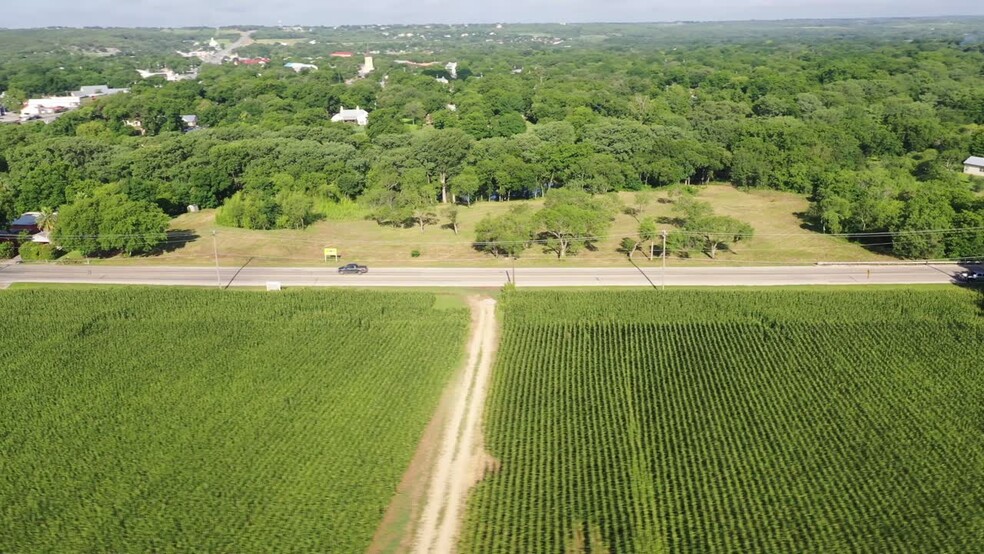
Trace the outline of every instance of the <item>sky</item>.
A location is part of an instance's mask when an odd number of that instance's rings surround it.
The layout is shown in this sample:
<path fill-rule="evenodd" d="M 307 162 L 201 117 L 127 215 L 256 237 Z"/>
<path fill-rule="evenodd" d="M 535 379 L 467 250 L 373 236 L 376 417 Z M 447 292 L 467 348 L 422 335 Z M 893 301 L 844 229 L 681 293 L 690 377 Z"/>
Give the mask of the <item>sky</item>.
<path fill-rule="evenodd" d="M 576 0 L 361 0 L 357 1 L 315 0 L 3 0 L 0 9 L 0 27 L 89 26 L 156 27 L 254 25 L 325 25 L 421 23 L 598 22 L 636 22 L 819 18 L 892 17 L 955 15 L 984 15 L 984 0 Z"/>

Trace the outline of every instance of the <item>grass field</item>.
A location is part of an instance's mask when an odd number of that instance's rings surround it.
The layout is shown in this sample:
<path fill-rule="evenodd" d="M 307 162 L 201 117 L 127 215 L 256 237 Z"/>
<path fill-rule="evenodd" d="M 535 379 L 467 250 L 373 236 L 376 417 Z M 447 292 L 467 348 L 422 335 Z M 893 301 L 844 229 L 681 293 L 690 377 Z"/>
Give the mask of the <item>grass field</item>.
<path fill-rule="evenodd" d="M 511 266 L 511 260 L 497 260 L 472 248 L 476 225 L 484 216 L 505 213 L 511 206 L 526 202 L 537 208 L 543 201 L 513 201 L 509 202 L 483 202 L 460 209 L 461 224 L 458 235 L 440 225 L 428 226 L 422 233 L 419 229 L 382 226 L 364 218 L 365 213 L 356 207 L 300 230 L 254 231 L 214 226 L 214 211 L 209 210 L 179 216 L 172 221 L 171 229 L 193 234 L 195 239 L 163 255 L 136 259 L 140 263 L 213 264 L 212 230 L 217 230 L 216 241 L 220 262 L 225 265 L 324 265 L 323 247 L 337 247 L 344 260 L 380 266 Z M 710 202 L 720 214 L 733 216 L 753 226 L 756 236 L 738 244 L 733 252 L 721 252 L 714 261 L 701 254 L 688 260 L 670 258 L 671 265 L 812 263 L 816 261 L 885 261 L 893 258 L 874 253 L 844 239 L 821 234 L 805 228 L 801 214 L 808 209 L 809 202 L 801 195 L 763 190 L 743 191 L 727 185 L 702 186 L 698 197 Z M 519 261 L 519 266 L 606 266 L 628 264 L 627 257 L 617 251 L 622 238 L 637 234 L 638 223 L 627 215 L 619 214 L 605 238 L 597 242 L 597 248 L 559 262 L 554 254 L 535 246 L 525 251 Z M 673 218 L 672 204 L 659 202 L 667 196 L 665 191 L 654 192 L 654 199 L 643 215 L 659 218 Z M 634 258 L 639 265 L 658 264 L 659 260 L 649 261 L 639 252 Z M 633 201 L 632 193 L 621 193 L 627 204 Z M 419 251 L 420 257 L 410 257 L 413 250 Z M 669 231 L 674 227 L 668 223 L 664 225 Z"/>
<path fill-rule="evenodd" d="M 257 44 L 270 45 L 286 45 L 291 46 L 300 42 L 306 42 L 310 39 L 292 38 L 276 38 L 274 39 L 255 39 L 253 42 Z"/>
<path fill-rule="evenodd" d="M 558 292 L 552 291 L 507 293 L 500 300 L 505 325 L 486 417 L 486 447 L 500 463 L 471 494 L 463 552 L 984 552 L 984 384 L 982 299 L 978 292 L 949 287 L 924 289 L 722 290 Z"/>
<path fill-rule="evenodd" d="M 290 291 L 279 293 L 153 288 L 92 288 L 87 290 L 17 289 L 0 292 L 0 498 L 0 552 L 362 552 L 367 547 L 446 384 L 460 362 L 469 315 L 463 303 L 439 302 L 428 292 Z"/>

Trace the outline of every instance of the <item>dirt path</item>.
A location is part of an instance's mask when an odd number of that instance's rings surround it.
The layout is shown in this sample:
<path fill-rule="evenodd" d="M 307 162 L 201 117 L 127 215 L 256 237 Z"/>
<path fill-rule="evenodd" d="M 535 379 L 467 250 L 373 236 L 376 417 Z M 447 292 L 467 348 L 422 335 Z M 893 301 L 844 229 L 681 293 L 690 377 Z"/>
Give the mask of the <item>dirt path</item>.
<path fill-rule="evenodd" d="M 497 329 L 495 317 L 495 301 L 490 298 L 470 298 L 469 303 L 472 309 L 472 335 L 469 342 L 467 364 L 457 383 L 451 410 L 443 431 L 438 457 L 432 474 L 424 509 L 418 527 L 414 552 L 447 554 L 455 551 L 460 524 L 463 517 L 468 489 L 480 479 L 491 460 L 483 449 L 482 428 L 482 415 L 490 379 L 492 362 L 497 344 Z"/>

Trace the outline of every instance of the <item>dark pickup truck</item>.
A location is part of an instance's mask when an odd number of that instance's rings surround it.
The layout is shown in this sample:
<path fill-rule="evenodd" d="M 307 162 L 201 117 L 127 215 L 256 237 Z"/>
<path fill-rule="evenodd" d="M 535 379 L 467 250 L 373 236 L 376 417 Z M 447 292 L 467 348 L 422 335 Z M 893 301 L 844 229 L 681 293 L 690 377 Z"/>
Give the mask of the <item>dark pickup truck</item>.
<path fill-rule="evenodd" d="M 350 263 L 340 267 L 338 269 L 339 274 L 364 274 L 368 272 L 368 267 L 354 263 Z"/>

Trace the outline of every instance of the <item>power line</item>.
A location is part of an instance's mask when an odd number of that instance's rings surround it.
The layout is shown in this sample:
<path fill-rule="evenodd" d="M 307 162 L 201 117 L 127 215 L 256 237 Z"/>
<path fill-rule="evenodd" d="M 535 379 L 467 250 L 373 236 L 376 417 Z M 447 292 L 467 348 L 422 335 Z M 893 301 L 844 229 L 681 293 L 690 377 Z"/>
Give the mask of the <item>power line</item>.
<path fill-rule="evenodd" d="M 984 227 L 967 227 L 961 228 L 912 230 L 856 233 L 816 233 L 812 234 L 796 233 L 730 233 L 715 231 L 687 230 L 674 230 L 669 232 L 686 236 L 701 236 L 706 235 L 744 238 L 769 237 L 793 237 L 803 239 L 826 238 L 894 237 L 913 235 L 960 234 L 984 232 Z M 225 229 L 221 232 L 213 231 L 220 237 L 222 233 L 235 234 L 254 234 L 249 238 L 299 243 L 323 244 L 327 239 L 348 244 L 395 244 L 400 245 L 412 242 L 411 238 L 388 240 L 375 240 L 357 239 L 351 240 L 326 238 L 322 240 L 272 236 L 260 236 L 256 232 L 269 232 L 274 230 Z M 509 241 L 468 241 L 464 240 L 448 241 L 427 241 L 429 245 L 439 244 L 458 245 L 466 243 L 476 245 L 522 244 L 545 244 L 558 239 L 547 238 Z M 105 234 L 59 235 L 59 238 L 84 239 L 115 238 L 151 238 L 160 236 L 154 232 L 144 234 Z M 573 240 L 593 242 L 620 237 L 639 237 L 639 232 L 577 237 Z M 168 233 L 163 243 L 187 242 L 202 237 L 196 233 Z M 18 238 L 20 233 L 0 233 L 0 238 Z"/>
<path fill-rule="evenodd" d="M 674 258 L 666 258 L 678 263 L 677 268 L 686 267 L 691 264 L 759 266 L 791 265 L 812 266 L 821 261 L 825 264 L 834 265 L 841 263 L 850 264 L 880 264 L 877 261 L 839 260 L 818 260 L 802 261 L 777 259 L 769 260 L 748 260 L 725 257 L 712 258 L 702 257 Z M 290 261 L 307 262 L 307 268 L 328 267 L 318 257 L 304 256 L 267 256 L 247 254 L 235 254 L 223 253 L 223 258 L 247 259 L 258 261 Z M 511 261 L 511 257 L 490 258 L 486 254 L 473 257 L 442 258 L 438 260 L 426 260 L 421 258 L 417 260 L 435 263 L 488 263 L 496 260 L 501 261 L 503 265 L 487 265 L 487 269 L 504 269 Z M 984 259 L 984 253 L 956 258 L 935 258 L 931 260 L 913 260 L 881 263 L 921 264 L 938 262 L 945 263 L 964 262 L 969 259 Z M 214 260 L 210 252 L 197 255 L 175 255 L 164 258 L 152 257 L 147 259 L 163 262 L 176 259 L 201 260 L 205 266 Z M 532 262 L 526 268 L 535 267 L 548 270 L 564 269 L 551 265 L 536 265 L 553 261 L 555 257 L 546 258 L 538 257 L 518 257 L 519 262 Z M 626 262 L 629 258 L 625 255 L 615 256 L 580 258 L 570 258 L 589 263 L 600 262 Z M 376 262 L 391 264 L 396 260 L 392 258 L 371 258 L 359 257 L 360 261 L 369 263 Z M 644 255 L 633 259 L 646 261 L 659 264 L 659 256 L 649 260 Z M 434 268 L 424 264 L 416 265 L 412 262 L 405 267 Z M 590 265 L 574 266 L 574 268 L 590 269 Z M 657 269 L 657 265 L 641 267 L 645 269 Z M 456 266 L 448 266 L 449 270 Z M 270 269 L 277 269 L 274 265 Z"/>

